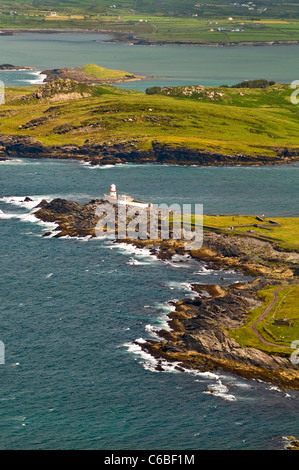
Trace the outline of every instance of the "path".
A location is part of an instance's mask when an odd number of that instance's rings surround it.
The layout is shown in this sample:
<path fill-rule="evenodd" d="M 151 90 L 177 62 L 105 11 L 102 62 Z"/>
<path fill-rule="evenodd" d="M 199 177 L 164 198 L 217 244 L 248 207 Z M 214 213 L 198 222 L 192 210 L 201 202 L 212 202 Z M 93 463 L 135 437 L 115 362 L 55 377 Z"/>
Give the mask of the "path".
<path fill-rule="evenodd" d="M 270 312 L 274 306 L 276 302 L 278 297 L 278 293 L 282 290 L 286 288 L 284 287 L 280 287 L 282 288 L 276 289 L 273 293 L 273 298 L 270 304 L 263 312 L 257 320 L 250 325 L 251 328 L 253 332 L 260 340 L 262 342 L 267 345 L 277 347 L 283 347 L 290 348 L 290 346 L 281 345 L 275 344 L 277 343 L 272 343 L 266 340 L 257 330 L 255 326 L 256 324 L 265 319 L 265 318 Z"/>

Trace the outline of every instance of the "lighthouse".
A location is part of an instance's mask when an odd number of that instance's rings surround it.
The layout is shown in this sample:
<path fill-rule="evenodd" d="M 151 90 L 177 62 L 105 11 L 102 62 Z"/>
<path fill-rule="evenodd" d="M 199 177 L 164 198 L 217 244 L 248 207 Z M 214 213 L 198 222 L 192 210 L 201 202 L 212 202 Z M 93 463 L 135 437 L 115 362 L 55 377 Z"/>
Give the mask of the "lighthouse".
<path fill-rule="evenodd" d="M 110 193 L 110 197 L 117 199 L 117 191 L 116 186 L 115 184 L 111 184 Z"/>

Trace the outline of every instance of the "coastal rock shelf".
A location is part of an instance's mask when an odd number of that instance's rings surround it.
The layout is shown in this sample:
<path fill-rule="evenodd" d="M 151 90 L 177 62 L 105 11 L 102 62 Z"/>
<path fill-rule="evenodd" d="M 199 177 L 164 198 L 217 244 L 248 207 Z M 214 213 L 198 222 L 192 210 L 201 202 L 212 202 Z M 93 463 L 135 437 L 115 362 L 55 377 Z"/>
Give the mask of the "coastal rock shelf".
<path fill-rule="evenodd" d="M 290 353 L 282 354 L 269 354 L 253 347 L 243 347 L 229 335 L 228 330 L 238 328 L 247 321 L 247 313 L 258 305 L 256 292 L 269 284 L 271 280 L 257 279 L 251 283 L 243 283 L 232 285 L 225 289 L 216 286 L 198 285 L 193 286 L 194 290 L 199 292 L 199 298 L 180 301 L 175 303 L 175 311 L 168 314 L 171 331 L 163 330 L 158 333 L 162 340 L 158 341 L 149 340 L 140 345 L 144 350 L 157 358 L 161 358 L 178 363 L 184 368 L 204 371 L 223 370 L 250 379 L 259 379 L 266 382 L 270 382 L 285 388 L 299 389 L 299 373 L 289 359 Z M 206 292 L 210 294 L 209 298 L 201 297 L 201 293 Z"/>

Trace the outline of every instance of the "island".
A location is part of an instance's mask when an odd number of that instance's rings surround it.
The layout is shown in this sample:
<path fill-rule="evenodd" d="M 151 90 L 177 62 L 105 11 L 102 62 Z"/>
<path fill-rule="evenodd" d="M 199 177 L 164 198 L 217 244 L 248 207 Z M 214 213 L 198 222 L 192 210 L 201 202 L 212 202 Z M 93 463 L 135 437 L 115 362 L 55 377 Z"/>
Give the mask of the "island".
<path fill-rule="evenodd" d="M 37 86 L 5 88 L 5 104 L 0 105 L 1 121 L 0 144 L 0 154 L 9 158 L 17 157 L 77 159 L 91 164 L 146 163 L 189 165 L 235 165 L 278 164 L 292 163 L 299 160 L 299 106 L 295 106 L 291 100 L 293 91 L 290 86 L 260 80 L 252 87 L 207 87 L 191 86 L 148 89 L 144 92 L 123 89 L 106 83 L 115 80 L 135 80 L 131 74 L 107 69 L 89 64 L 81 69 L 87 71 L 90 79 L 95 81 L 96 72 L 104 83 L 95 85 L 69 78 L 49 79 L 48 83 Z"/>
<path fill-rule="evenodd" d="M 297 235 L 299 227 L 299 218 L 286 217 L 270 218 L 259 216 L 221 216 L 203 215 L 203 245 L 198 249 L 190 247 L 184 239 L 175 239 L 171 236 L 172 226 L 170 218 L 170 239 L 145 239 L 125 237 L 120 241 L 140 247 L 146 247 L 162 261 L 170 259 L 176 254 L 183 254 L 206 265 L 210 269 L 234 270 L 250 276 L 251 280 L 227 286 L 198 284 L 193 285 L 194 297 L 173 302 L 175 309 L 168 314 L 169 329 L 158 331 L 159 340 L 149 340 L 137 344 L 158 360 L 157 370 L 163 370 L 162 360 L 173 362 L 178 370 L 190 369 L 204 371 L 222 370 L 249 379 L 256 379 L 274 384 L 284 389 L 299 389 L 299 372 L 297 362 L 292 360 L 296 352 L 299 329 L 299 316 L 296 307 L 299 296 L 299 248 Z M 45 232 L 43 237 L 97 237 L 96 226 L 101 218 L 97 214 L 97 208 L 104 204 L 116 205 L 117 201 L 105 198 L 92 200 L 85 204 L 58 198 L 50 201 L 43 200 L 34 210 L 34 216 L 43 221 L 55 223 L 56 227 L 53 232 Z"/>

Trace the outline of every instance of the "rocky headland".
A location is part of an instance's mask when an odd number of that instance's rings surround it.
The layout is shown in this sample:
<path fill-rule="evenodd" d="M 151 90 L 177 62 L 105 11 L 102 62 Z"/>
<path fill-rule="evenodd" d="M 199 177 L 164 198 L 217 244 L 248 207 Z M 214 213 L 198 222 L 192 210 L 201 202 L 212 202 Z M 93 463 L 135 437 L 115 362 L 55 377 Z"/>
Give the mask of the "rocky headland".
<path fill-rule="evenodd" d="M 9 64 L 1 64 L 0 67 L 0 71 L 4 71 L 11 70 L 13 71 L 18 70 L 36 70 L 35 67 L 27 66 L 17 66 Z"/>
<path fill-rule="evenodd" d="M 135 80 L 140 80 L 146 77 L 140 77 L 135 75 L 131 73 L 123 72 L 115 73 L 110 76 L 103 76 L 91 73 L 91 72 L 88 73 L 82 65 L 78 67 L 70 68 L 71 67 L 63 68 L 59 68 L 48 70 L 44 70 L 41 74 L 46 75 L 45 82 L 49 82 L 53 80 L 70 80 L 91 85 L 107 84 L 111 84 L 130 81 Z"/>
<path fill-rule="evenodd" d="M 186 254 L 190 257 L 204 263 L 211 269 L 232 269 L 252 277 L 251 281 L 234 284 L 226 287 L 214 285 L 193 284 L 193 289 L 196 296 L 192 299 L 187 299 L 174 303 L 175 310 L 168 314 L 170 330 L 160 330 L 160 340 L 149 340 L 141 345 L 144 350 L 157 358 L 175 362 L 178 368 L 189 368 L 203 371 L 222 370 L 248 378 L 252 378 L 276 384 L 283 388 L 299 389 L 299 372 L 290 361 L 291 350 L 287 346 L 284 353 L 269 353 L 254 347 L 243 347 L 229 335 L 229 330 L 239 327 L 246 323 L 249 311 L 263 304 L 257 293 L 268 285 L 280 286 L 299 282 L 299 253 L 295 251 L 283 251 L 270 242 L 249 236 L 233 235 L 204 227 L 203 246 L 199 249 L 186 248 L 184 240 L 162 240 L 140 239 L 134 240 L 127 238 L 121 242 L 133 244 L 137 247 L 146 247 L 161 260 L 170 259 L 176 254 Z M 95 228 L 99 220 L 95 209 L 105 201 L 101 199 L 95 199 L 85 204 L 80 204 L 62 199 L 55 199 L 51 201 L 42 201 L 35 209 L 34 216 L 46 222 L 55 222 L 57 226 L 54 232 L 46 232 L 43 236 L 68 237 L 96 237 Z"/>

